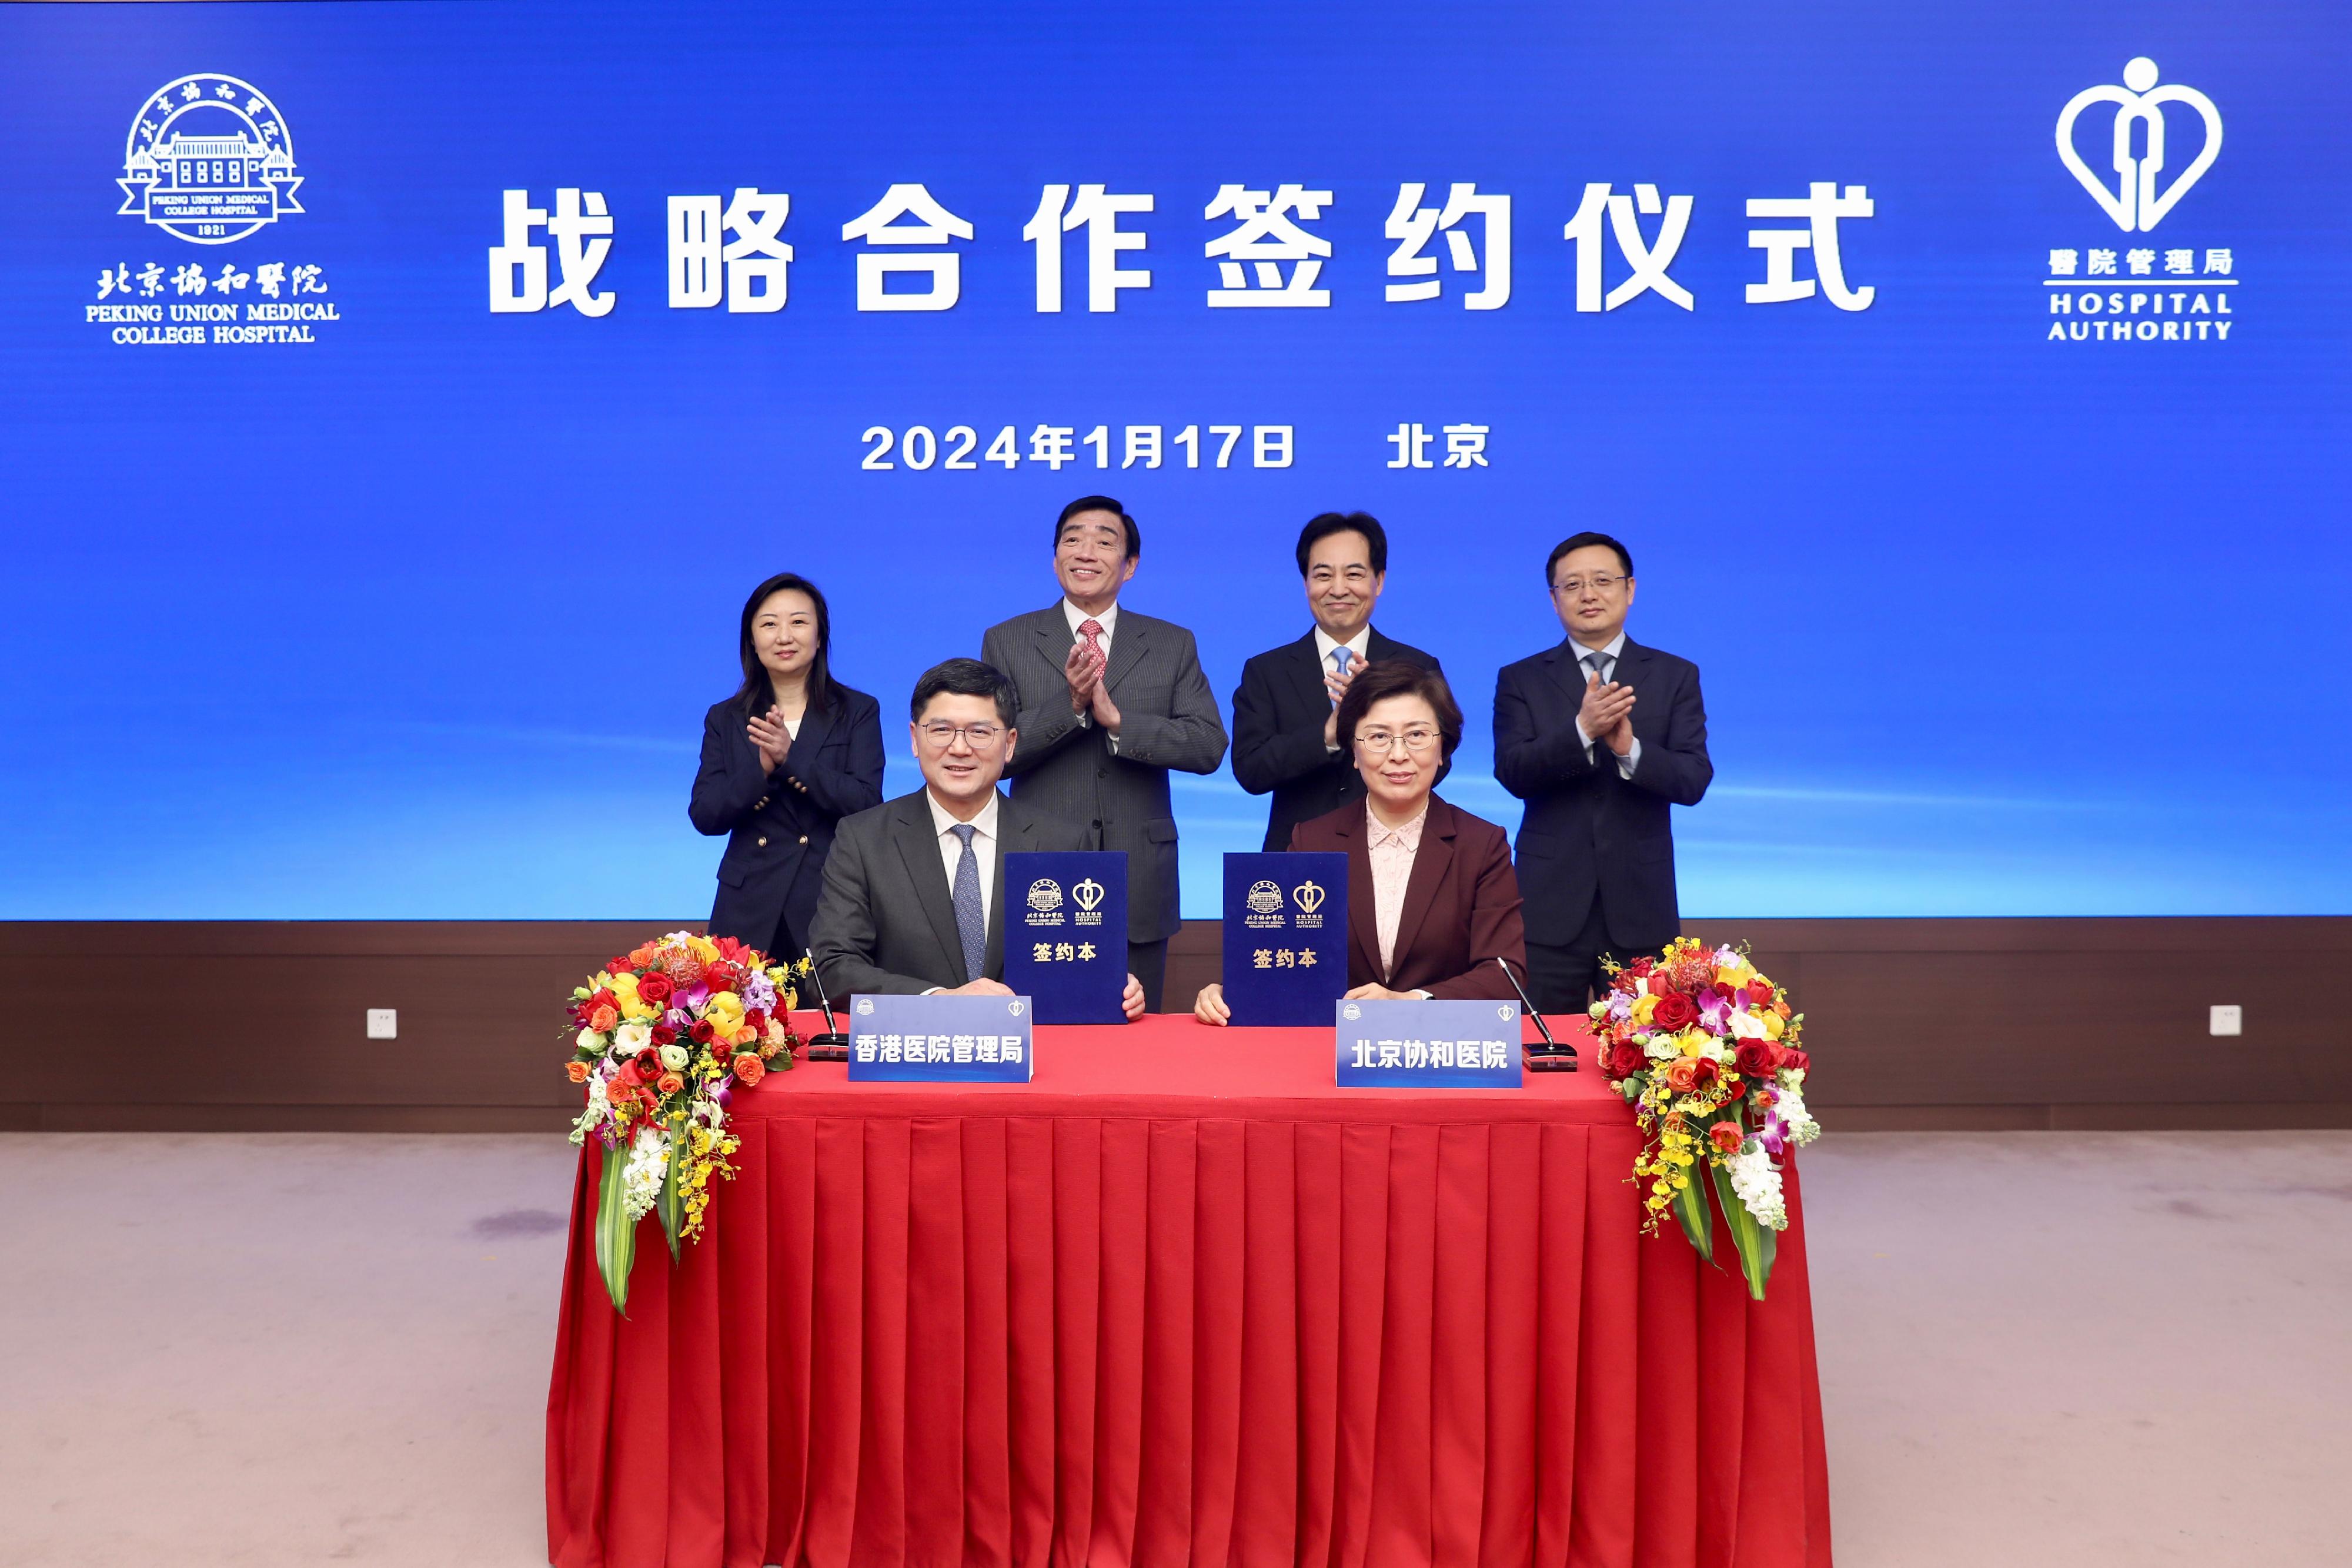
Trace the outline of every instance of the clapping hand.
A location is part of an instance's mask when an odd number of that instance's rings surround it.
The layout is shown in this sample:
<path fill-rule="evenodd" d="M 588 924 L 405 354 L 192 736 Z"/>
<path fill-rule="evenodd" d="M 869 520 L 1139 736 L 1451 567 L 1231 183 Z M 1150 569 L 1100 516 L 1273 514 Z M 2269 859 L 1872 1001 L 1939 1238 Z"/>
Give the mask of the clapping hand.
<path fill-rule="evenodd" d="M 1087 713 L 1096 691 L 1098 687 L 1107 658 L 1098 657 L 1083 640 L 1073 643 L 1065 664 L 1065 674 L 1070 692 L 1074 713 Z"/>
<path fill-rule="evenodd" d="M 748 737 L 757 749 L 763 773 L 772 774 L 780 766 L 791 748 L 793 741 L 781 709 L 772 706 L 764 714 L 751 717 L 747 727 Z"/>
<path fill-rule="evenodd" d="M 1633 737 L 1630 716 L 1636 697 L 1631 685 L 1616 683 L 1602 684 L 1597 674 L 1589 676 L 1585 694 L 1578 714 L 1578 724 L 1589 740 L 1605 743 L 1621 757 L 1631 751 Z"/>
<path fill-rule="evenodd" d="M 1324 742 L 1328 751 L 1340 748 L 1337 730 L 1337 707 L 1365 663 L 1350 650 L 1348 653 L 1349 661 L 1344 674 L 1327 672 L 1323 679 L 1332 707 L 1324 726 Z"/>

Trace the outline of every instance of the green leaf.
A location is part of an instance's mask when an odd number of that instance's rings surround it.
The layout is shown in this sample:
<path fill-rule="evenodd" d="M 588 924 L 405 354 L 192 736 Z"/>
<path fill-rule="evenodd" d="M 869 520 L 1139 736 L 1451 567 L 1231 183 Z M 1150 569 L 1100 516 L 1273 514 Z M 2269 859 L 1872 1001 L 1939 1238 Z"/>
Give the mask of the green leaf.
<path fill-rule="evenodd" d="M 1703 1260 L 1712 1262 L 1712 1226 L 1700 1171 L 1704 1166 L 1703 1156 L 1700 1163 L 1688 1168 L 1689 1174 L 1685 1185 L 1673 1195 L 1673 1209 L 1689 1243 Z"/>
<path fill-rule="evenodd" d="M 1750 1214 L 1735 1191 L 1727 1170 L 1711 1166 L 1716 1191 L 1753 1300 L 1763 1301 L 1776 1251 L 1777 1232 Z"/>
<path fill-rule="evenodd" d="M 670 1148 L 663 1182 L 656 1206 L 674 1265 L 680 1260 L 680 1229 L 683 1219 L 683 1195 L 680 1185 L 683 1166 L 688 1144 L 687 1139 L 674 1129 L 670 1135 Z"/>
<path fill-rule="evenodd" d="M 627 1218 L 623 1172 L 627 1154 L 625 1147 L 601 1151 L 598 1209 L 594 1230 L 598 1264 L 614 1309 L 625 1315 L 629 1277 L 634 1260 L 635 1226 Z"/>

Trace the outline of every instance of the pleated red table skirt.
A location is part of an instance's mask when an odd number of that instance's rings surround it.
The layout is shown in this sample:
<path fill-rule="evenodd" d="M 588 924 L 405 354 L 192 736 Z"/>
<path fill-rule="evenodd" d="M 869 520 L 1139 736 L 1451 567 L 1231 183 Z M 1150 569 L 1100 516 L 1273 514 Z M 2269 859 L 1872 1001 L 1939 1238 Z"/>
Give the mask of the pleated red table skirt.
<path fill-rule="evenodd" d="M 1524 1091 L 1426 1093 L 1334 1089 L 1328 1030 L 1213 1030 L 1172 1016 L 1124 1028 L 1041 1030 L 1030 1086 L 849 1085 L 839 1064 L 803 1065 L 735 1100 L 739 1172 L 677 1268 L 646 1221 L 625 1321 L 606 1301 L 590 1238 L 597 1151 L 583 1162 L 548 1410 L 549 1556 L 561 1568 L 761 1568 L 767 1564 L 1235 1565 L 1560 1564 L 1827 1568 L 1827 1479 L 1796 1179 L 1767 1303 L 1750 1303 L 1738 1274 L 1703 1266 L 1679 1235 L 1641 1239 L 1632 1115 L 1594 1073 L 1531 1075 Z"/>

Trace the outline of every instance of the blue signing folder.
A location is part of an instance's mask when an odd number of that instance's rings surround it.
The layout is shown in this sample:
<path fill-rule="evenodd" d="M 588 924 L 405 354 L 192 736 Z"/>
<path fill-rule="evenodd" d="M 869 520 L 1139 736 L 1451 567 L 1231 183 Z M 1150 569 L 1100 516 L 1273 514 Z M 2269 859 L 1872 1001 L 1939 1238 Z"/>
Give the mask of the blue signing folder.
<path fill-rule="evenodd" d="M 1321 1026 L 1331 1018 L 1331 1005 L 1347 990 L 1348 856 L 1338 852 L 1235 852 L 1224 854 L 1222 983 L 1234 1026 Z"/>
<path fill-rule="evenodd" d="M 1124 852 L 1014 852 L 1004 855 L 1003 983 L 1034 1000 L 1034 1021 L 1047 1024 L 1123 1024 L 1122 998 L 1127 973 L 1127 857 Z"/>
<path fill-rule="evenodd" d="M 1018 996 L 859 995 L 851 998 L 847 1077 L 854 1082 L 919 1081 L 1026 1082 L 1034 1076 L 1033 1012 L 1028 998 Z"/>
<path fill-rule="evenodd" d="M 1440 1088 L 1521 1088 L 1521 1007 L 1517 1001 L 1410 999 L 1406 1000 L 1343 1000 L 1338 1004 L 1335 1081 L 1339 1086 Z"/>

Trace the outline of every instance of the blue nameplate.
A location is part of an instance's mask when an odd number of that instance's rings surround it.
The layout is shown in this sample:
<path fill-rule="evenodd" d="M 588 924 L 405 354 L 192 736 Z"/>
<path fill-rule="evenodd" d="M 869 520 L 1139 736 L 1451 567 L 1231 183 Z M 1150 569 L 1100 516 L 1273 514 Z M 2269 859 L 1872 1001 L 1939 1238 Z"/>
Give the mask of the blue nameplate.
<path fill-rule="evenodd" d="M 1348 989 L 1348 856 L 1342 852 L 1230 852 L 1223 856 L 1223 915 L 1222 934 L 1222 982 L 1233 1025 L 1318 1027 L 1330 1019 L 1330 1005 Z"/>
<path fill-rule="evenodd" d="M 1122 1001 L 1127 973 L 1127 857 L 1124 852 L 1016 852 L 1004 855 L 1003 982 L 1034 1000 L 1034 1021 L 1046 1025 L 1125 1023 Z"/>
<path fill-rule="evenodd" d="M 1439 1088 L 1521 1088 L 1521 1007 L 1517 1001 L 1425 1000 L 1345 1000 L 1338 1004 L 1336 1079 L 1338 1086 Z"/>
<path fill-rule="evenodd" d="M 1033 1077 L 1032 1009 L 1027 998 L 990 996 L 856 995 L 852 999 L 847 1078 L 855 1082 L 922 1081 L 1026 1082 Z"/>

